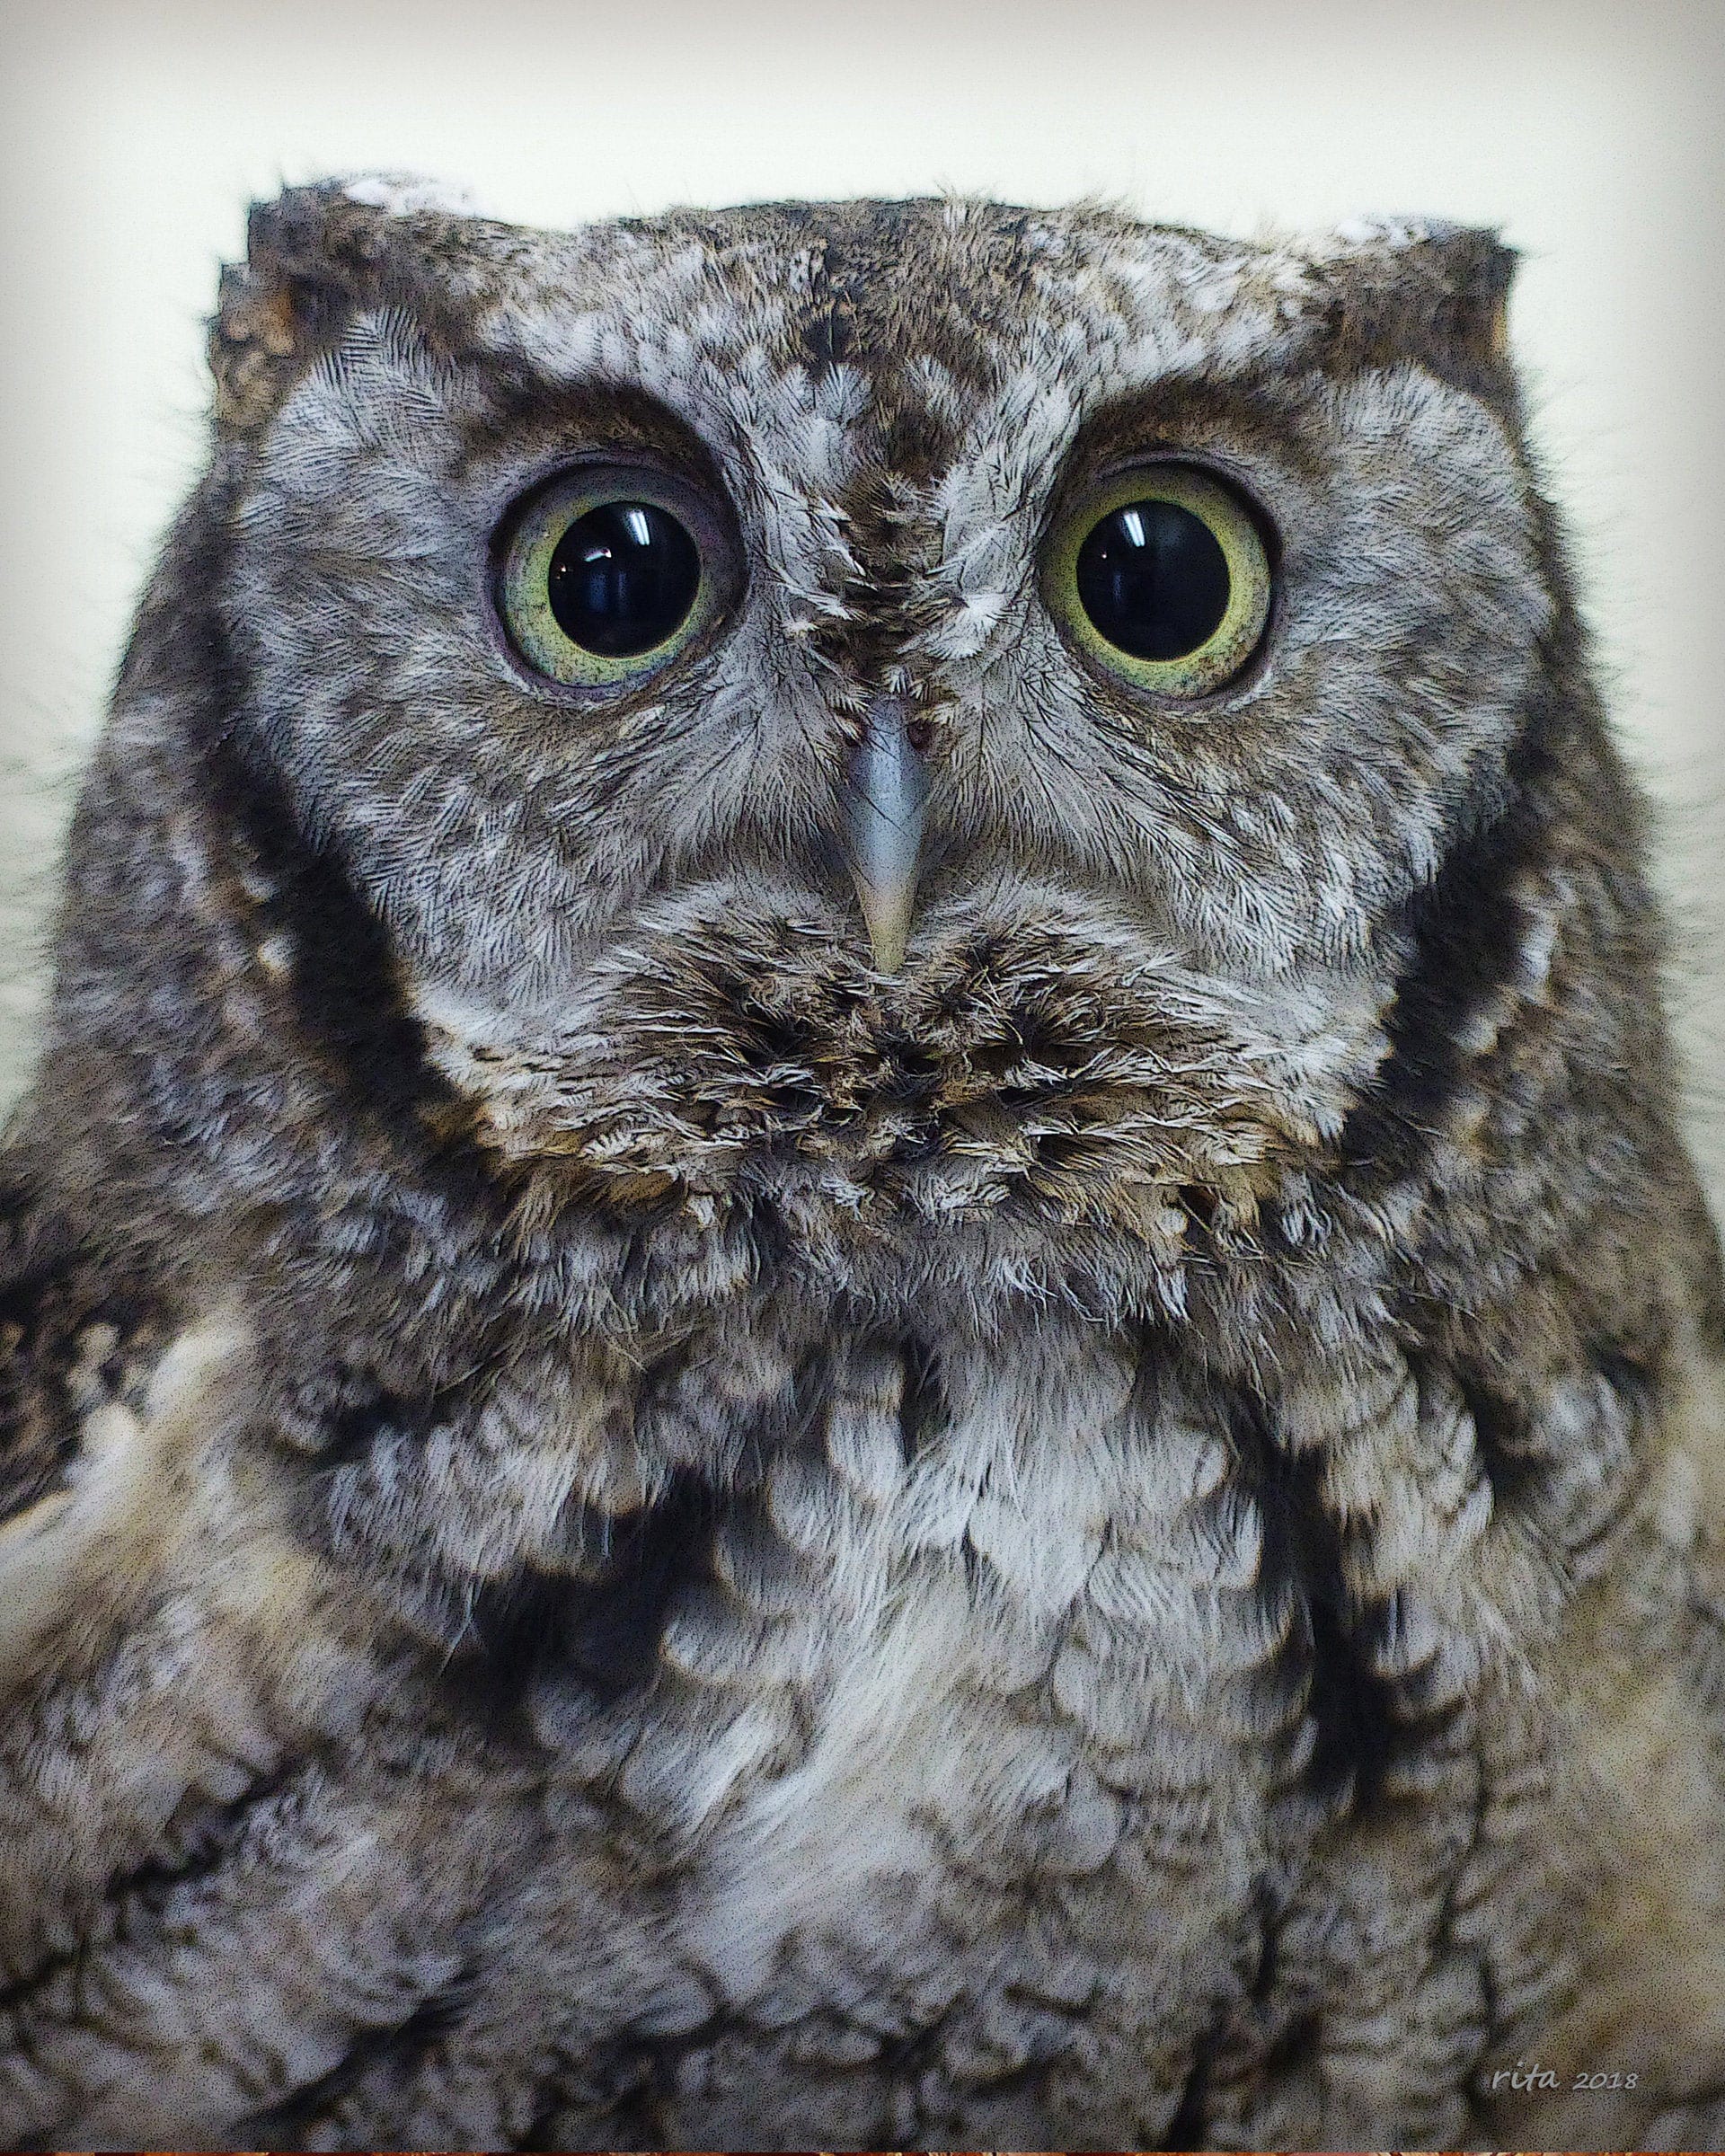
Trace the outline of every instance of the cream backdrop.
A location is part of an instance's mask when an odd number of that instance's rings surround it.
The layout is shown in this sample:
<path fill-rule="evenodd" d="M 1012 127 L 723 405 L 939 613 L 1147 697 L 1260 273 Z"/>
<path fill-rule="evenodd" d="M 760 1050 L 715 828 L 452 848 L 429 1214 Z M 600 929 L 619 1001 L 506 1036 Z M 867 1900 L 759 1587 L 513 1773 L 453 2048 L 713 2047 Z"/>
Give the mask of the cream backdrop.
<path fill-rule="evenodd" d="M 1725 278 L 1725 0 L 1297 0 L 1247 5 L 1191 0 L 880 0 L 844 8 L 784 0 L 419 1 L 0 0 L 0 278 L 5 483 L 0 508 L 1 928 L 0 1087 L 8 1097 L 29 1071 L 57 844 L 155 539 L 199 463 L 203 430 L 202 326 L 221 260 L 241 248 L 245 201 L 288 181 L 355 169 L 411 170 L 463 181 L 498 215 L 553 225 L 686 201 L 970 190 L 1039 204 L 1101 193 L 1150 216 L 1233 231 L 1328 223 L 1363 209 L 1412 210 L 1498 225 L 1525 255 L 1510 327 L 1530 379 L 1551 484 L 1567 509 L 1622 731 L 1663 808 L 1662 870 L 1679 903 L 1678 973 L 1699 1142 L 1725 1191 L 1725 728 L 1716 655 L 1725 572 L 1725 421 L 1718 392 Z"/>

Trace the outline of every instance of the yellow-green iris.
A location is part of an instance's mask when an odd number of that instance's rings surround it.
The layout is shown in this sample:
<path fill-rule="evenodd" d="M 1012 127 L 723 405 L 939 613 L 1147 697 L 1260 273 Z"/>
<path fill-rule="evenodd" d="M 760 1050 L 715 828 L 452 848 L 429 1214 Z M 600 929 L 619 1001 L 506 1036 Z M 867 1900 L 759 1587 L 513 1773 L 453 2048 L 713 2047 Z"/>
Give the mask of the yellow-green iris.
<path fill-rule="evenodd" d="M 508 632 L 522 657 L 539 672 L 566 685 L 622 689 L 657 671 L 690 644 L 710 623 L 723 596 L 712 517 L 688 490 L 650 468 L 594 466 L 569 473 L 529 499 L 509 528 L 499 573 L 498 605 Z"/>
<path fill-rule="evenodd" d="M 1256 523 L 1237 496 L 1206 471 L 1176 463 L 1152 462 L 1111 475 L 1091 490 L 1055 531 L 1044 561 L 1044 592 L 1056 618 L 1084 653 L 1137 688 L 1172 697 L 1191 699 L 1213 694 L 1236 676 L 1257 649 L 1269 618 L 1272 592 L 1271 569 Z"/>

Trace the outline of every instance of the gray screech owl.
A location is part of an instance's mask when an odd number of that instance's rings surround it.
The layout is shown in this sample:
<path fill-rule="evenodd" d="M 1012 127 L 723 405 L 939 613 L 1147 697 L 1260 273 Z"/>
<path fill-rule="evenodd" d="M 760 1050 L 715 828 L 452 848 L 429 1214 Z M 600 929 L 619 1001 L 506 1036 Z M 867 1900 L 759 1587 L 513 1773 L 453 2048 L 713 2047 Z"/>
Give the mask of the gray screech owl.
<path fill-rule="evenodd" d="M 1510 258 L 1489 234 L 1403 223 L 1278 245 L 967 201 L 750 208 L 531 234 L 375 184 L 298 190 L 259 210 L 214 324 L 215 451 L 146 596 L 71 841 L 49 1045 L 4 1159 L 4 1511 L 0 1552 L 0 2123 L 9 2144 L 370 2147 L 1716 2146 L 1725 2136 L 1725 1313 L 1716 1243 L 1677 1135 L 1640 808 L 1605 733 L 1551 512 L 1531 475 L 1501 327 Z"/>

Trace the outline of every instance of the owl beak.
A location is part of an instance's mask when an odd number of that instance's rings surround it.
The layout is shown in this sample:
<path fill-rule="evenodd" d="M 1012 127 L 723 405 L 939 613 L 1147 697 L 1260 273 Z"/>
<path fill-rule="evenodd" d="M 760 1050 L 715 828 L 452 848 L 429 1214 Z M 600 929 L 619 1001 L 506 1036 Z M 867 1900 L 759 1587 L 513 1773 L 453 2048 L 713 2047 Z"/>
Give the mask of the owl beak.
<path fill-rule="evenodd" d="M 913 915 L 922 842 L 927 782 L 924 761 L 909 738 L 910 711 L 904 699 L 882 695 L 870 703 L 862 736 L 849 757 L 845 802 L 845 851 L 878 969 L 890 974 L 902 965 Z"/>

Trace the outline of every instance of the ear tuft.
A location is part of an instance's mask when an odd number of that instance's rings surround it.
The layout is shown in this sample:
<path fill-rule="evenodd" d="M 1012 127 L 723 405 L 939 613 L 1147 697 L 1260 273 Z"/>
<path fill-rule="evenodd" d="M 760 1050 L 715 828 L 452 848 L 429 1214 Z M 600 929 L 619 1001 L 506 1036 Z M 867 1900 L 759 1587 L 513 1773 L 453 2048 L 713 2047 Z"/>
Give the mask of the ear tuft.
<path fill-rule="evenodd" d="M 402 246 L 396 219 L 473 215 L 449 190 L 401 175 L 366 175 L 288 190 L 275 200 L 253 204 L 248 218 L 246 261 L 224 268 L 208 344 L 217 425 L 230 434 L 248 435 L 268 422 L 294 382 L 334 342 L 355 309 L 401 298 L 411 276 L 411 246 Z"/>
<path fill-rule="evenodd" d="M 1498 402 L 1514 396 L 1508 347 L 1507 306 L 1517 258 L 1492 229 L 1410 218 L 1362 219 L 1341 227 L 1314 252 L 1314 266 L 1330 288 L 1334 331 L 1348 356 L 1366 365 L 1394 358 L 1416 359 L 1440 376 Z"/>

